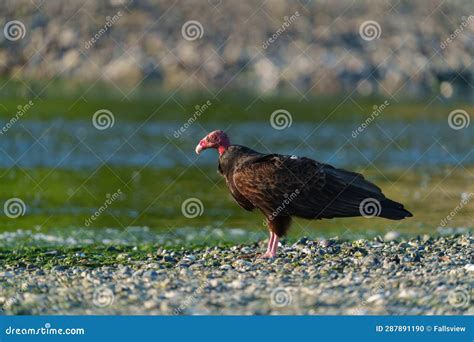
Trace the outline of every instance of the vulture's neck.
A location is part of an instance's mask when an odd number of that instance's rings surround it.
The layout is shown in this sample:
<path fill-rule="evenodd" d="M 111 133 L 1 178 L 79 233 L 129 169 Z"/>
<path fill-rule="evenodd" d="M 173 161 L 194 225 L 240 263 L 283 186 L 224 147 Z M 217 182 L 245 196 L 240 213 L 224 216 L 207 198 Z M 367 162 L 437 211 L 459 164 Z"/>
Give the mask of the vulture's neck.
<path fill-rule="evenodd" d="M 226 145 L 220 145 L 219 147 L 218 145 L 218 150 L 219 156 L 222 156 L 227 149 L 228 149 L 229 145 L 225 146 Z"/>
<path fill-rule="evenodd" d="M 237 145 L 231 145 L 222 152 L 219 156 L 219 170 L 225 175 L 231 173 L 234 169 L 250 159 L 251 158 L 257 155 L 261 155 L 261 154 L 249 148 L 243 146 Z"/>

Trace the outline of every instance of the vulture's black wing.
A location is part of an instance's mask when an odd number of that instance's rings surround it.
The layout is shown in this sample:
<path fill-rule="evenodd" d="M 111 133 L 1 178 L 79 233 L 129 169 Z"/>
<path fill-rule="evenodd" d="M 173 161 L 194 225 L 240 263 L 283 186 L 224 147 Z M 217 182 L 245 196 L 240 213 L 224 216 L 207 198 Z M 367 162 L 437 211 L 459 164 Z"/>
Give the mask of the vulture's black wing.
<path fill-rule="evenodd" d="M 232 181 L 236 192 L 254 206 L 263 211 L 266 215 L 295 216 L 312 219 L 360 216 L 379 216 L 391 219 L 401 219 L 411 215 L 401 204 L 386 198 L 377 186 L 364 179 L 362 175 L 340 169 L 306 158 L 272 154 L 252 159 L 233 170 Z"/>

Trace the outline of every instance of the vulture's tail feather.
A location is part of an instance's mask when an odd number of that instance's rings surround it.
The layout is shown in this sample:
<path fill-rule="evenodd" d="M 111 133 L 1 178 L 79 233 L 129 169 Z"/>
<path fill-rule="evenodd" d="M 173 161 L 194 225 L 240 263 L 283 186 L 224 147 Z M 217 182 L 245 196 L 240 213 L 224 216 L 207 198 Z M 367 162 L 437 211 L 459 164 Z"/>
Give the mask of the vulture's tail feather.
<path fill-rule="evenodd" d="M 379 216 L 385 218 L 395 220 L 399 220 L 403 219 L 407 217 L 413 217 L 412 213 L 405 209 L 403 205 L 387 198 L 380 202 L 381 206 L 381 211 Z"/>

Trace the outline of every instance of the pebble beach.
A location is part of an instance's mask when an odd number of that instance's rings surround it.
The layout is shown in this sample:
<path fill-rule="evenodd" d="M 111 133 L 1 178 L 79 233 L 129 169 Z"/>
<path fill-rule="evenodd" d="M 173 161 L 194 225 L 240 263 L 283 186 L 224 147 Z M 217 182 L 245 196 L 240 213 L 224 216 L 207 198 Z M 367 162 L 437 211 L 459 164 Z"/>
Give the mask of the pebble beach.
<path fill-rule="evenodd" d="M 301 239 L 292 244 L 284 243 L 277 258 L 271 260 L 259 259 L 258 254 L 265 249 L 265 242 L 225 247 L 206 247 L 165 249 L 154 246 L 90 246 L 86 248 L 41 248 L 29 253 L 27 258 L 14 250 L 0 250 L 0 275 L 1 283 L 0 304 L 3 314 L 54 314 L 202 315 L 435 315 L 474 314 L 474 308 L 471 302 L 474 265 L 472 254 L 473 237 L 467 234 L 438 237 L 424 236 L 416 238 L 387 241 L 379 237 L 350 241 Z"/>

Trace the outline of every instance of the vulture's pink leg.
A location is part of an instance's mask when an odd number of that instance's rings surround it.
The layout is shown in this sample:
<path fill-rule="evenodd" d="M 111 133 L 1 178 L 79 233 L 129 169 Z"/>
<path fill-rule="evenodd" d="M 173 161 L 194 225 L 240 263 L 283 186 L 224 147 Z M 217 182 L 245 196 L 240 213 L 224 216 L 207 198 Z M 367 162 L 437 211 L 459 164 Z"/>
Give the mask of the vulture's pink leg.
<path fill-rule="evenodd" d="M 271 257 L 275 257 L 277 252 L 279 241 L 279 237 L 275 234 L 274 233 L 274 238 L 272 244 L 270 252 L 271 256 Z"/>
<path fill-rule="evenodd" d="M 266 252 L 269 253 L 271 250 L 271 246 L 272 248 L 273 241 L 276 235 L 272 232 L 270 232 L 270 236 Z"/>
<path fill-rule="evenodd" d="M 270 232 L 270 236 L 266 252 L 264 253 L 266 254 L 261 255 L 261 258 L 271 258 L 275 257 L 276 253 L 276 248 L 274 245 L 276 239 L 276 246 L 278 246 L 278 238 L 276 234 L 272 232 Z"/>

